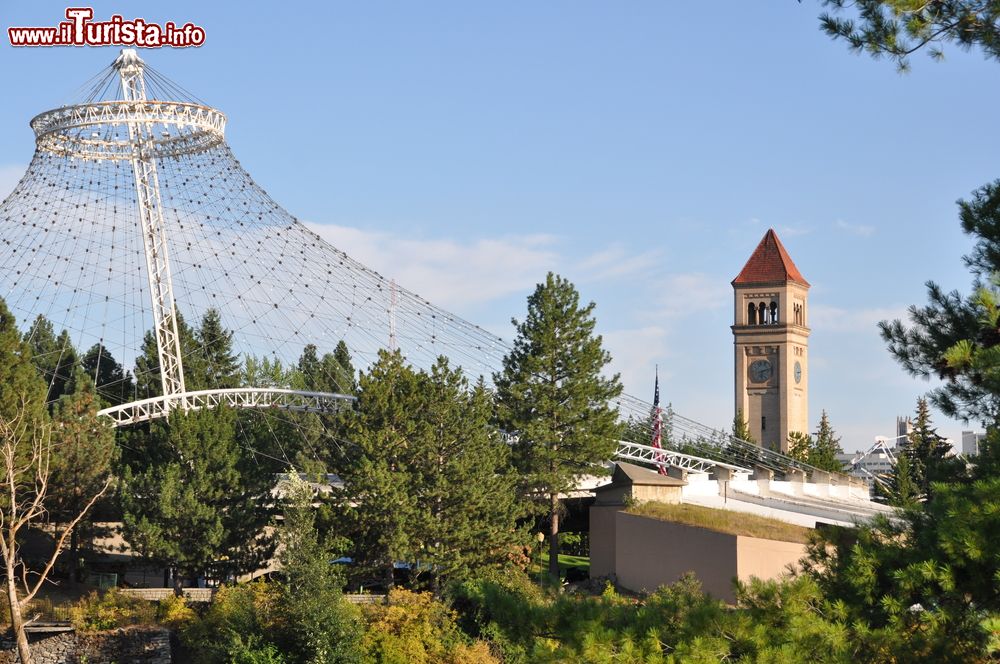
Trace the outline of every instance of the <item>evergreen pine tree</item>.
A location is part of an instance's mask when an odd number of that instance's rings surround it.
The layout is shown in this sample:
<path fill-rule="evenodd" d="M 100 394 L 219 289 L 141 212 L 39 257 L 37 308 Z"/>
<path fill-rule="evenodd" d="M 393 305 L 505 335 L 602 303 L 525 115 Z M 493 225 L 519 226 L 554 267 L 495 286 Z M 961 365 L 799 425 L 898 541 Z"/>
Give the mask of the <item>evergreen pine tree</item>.
<path fill-rule="evenodd" d="M 234 353 L 232 347 L 233 333 L 224 328 L 219 311 L 211 307 L 204 315 L 192 341 L 196 344 L 202 372 L 199 389 L 215 389 L 234 388 L 239 386 L 241 371 L 238 354 Z"/>
<path fill-rule="evenodd" d="M 544 505 L 549 517 L 550 575 L 558 577 L 559 494 L 572 489 L 580 477 L 600 472 L 598 464 L 611 458 L 615 450 L 621 427 L 611 402 L 623 391 L 617 374 L 608 378 L 601 374 L 611 357 L 603 348 L 601 337 L 594 334 L 593 303 L 581 307 L 578 292 L 569 281 L 550 273 L 528 299 L 527 318 L 522 322 L 512 321 L 518 330 L 512 350 L 504 359 L 502 371 L 494 375 L 501 427 L 516 437 L 514 448 L 515 463 L 522 474 L 524 496 Z"/>
<path fill-rule="evenodd" d="M 204 365 L 204 361 L 195 332 L 186 322 L 183 315 L 178 311 L 176 315 L 176 321 L 180 343 L 186 390 L 191 391 L 207 389 L 207 372 Z M 136 394 L 139 399 L 151 398 L 162 394 L 162 386 L 157 342 L 153 331 L 149 330 L 144 335 L 140 353 L 136 360 L 135 372 Z"/>
<path fill-rule="evenodd" d="M 904 454 L 900 454 L 897 459 L 892 472 L 887 477 L 886 487 L 876 482 L 875 487 L 876 495 L 882 496 L 889 504 L 899 507 L 911 507 L 916 505 L 921 495 L 920 487 L 914 482 L 910 459 Z"/>
<path fill-rule="evenodd" d="M 326 391 L 344 394 L 353 394 L 356 390 L 356 382 L 355 371 L 350 353 L 345 342 L 340 340 L 332 353 L 324 353 L 321 363 L 322 372 L 326 379 Z"/>
<path fill-rule="evenodd" d="M 406 365 L 399 352 L 380 351 L 377 361 L 359 379 L 358 402 L 353 410 L 341 413 L 344 435 L 354 446 L 346 460 L 348 464 L 342 471 L 343 486 L 341 505 L 355 563 L 352 572 L 364 578 L 378 578 L 388 587 L 394 586 L 394 563 L 410 557 L 412 525 L 416 522 L 417 494 L 410 485 L 411 479 L 407 471 L 410 461 L 410 449 L 416 440 L 425 435 L 427 425 L 420 416 L 425 403 L 425 386 L 415 371 Z"/>
<path fill-rule="evenodd" d="M 66 330 L 56 336 L 51 322 L 40 314 L 25 334 L 25 340 L 31 347 L 35 364 L 48 387 L 46 401 L 51 406 L 64 394 L 72 390 L 72 382 L 77 361 L 76 351 Z"/>
<path fill-rule="evenodd" d="M 813 439 L 808 433 L 796 431 L 789 432 L 788 443 L 787 456 L 800 461 L 812 464 L 811 456 L 814 446 Z"/>
<path fill-rule="evenodd" d="M 109 480 L 117 453 L 114 431 L 106 419 L 98 417 L 97 412 L 100 407 L 94 387 L 82 369 L 78 369 L 78 374 L 74 381 L 74 391 L 61 397 L 54 407 L 52 440 L 53 452 L 50 462 L 49 489 L 46 504 L 51 520 L 58 526 L 68 523 L 81 513 L 93 496 L 102 490 Z M 90 523 L 82 520 L 70 535 L 70 558 L 77 573 L 81 533 L 86 534 L 90 531 Z"/>
<path fill-rule="evenodd" d="M 829 421 L 827 412 L 823 409 L 819 424 L 814 436 L 809 456 L 809 463 L 819 469 L 834 472 L 843 472 L 843 464 L 837 460 L 837 455 L 843 453 L 840 443 L 840 439 L 836 434 Z"/>
<path fill-rule="evenodd" d="M 304 382 L 302 389 L 310 391 L 321 391 L 324 381 L 322 374 L 322 369 L 317 347 L 313 344 L 308 344 L 304 349 L 302 354 L 299 358 L 297 368 Z"/>
<path fill-rule="evenodd" d="M 143 455 L 123 470 L 121 498 L 126 539 L 142 554 L 191 577 L 203 576 L 221 579 L 255 570 L 273 549 L 263 530 L 270 518 L 271 475 L 255 463 L 238 444 L 234 429 L 237 415 L 230 409 L 222 407 L 188 412 L 174 411 L 166 421 L 154 421 Z M 175 575 L 175 586 L 181 582 L 180 577 Z"/>
<path fill-rule="evenodd" d="M 517 498 L 515 477 L 510 461 L 510 450 L 494 427 L 492 398 L 481 380 L 472 390 L 460 369 L 451 367 L 443 356 L 435 363 L 429 375 L 422 372 L 424 410 L 416 416 L 426 423 L 425 435 L 413 440 L 408 470 L 412 489 L 416 494 L 416 520 L 411 526 L 410 549 L 423 565 L 417 571 L 430 573 L 435 591 L 445 587 L 450 580 L 469 577 L 488 567 L 505 562 L 508 554 L 526 541 L 516 525 L 524 507 Z"/>
<path fill-rule="evenodd" d="M 296 661 L 330 664 L 360 663 L 362 628 L 361 613 L 342 596 L 343 574 L 330 561 L 340 555 L 337 547 L 320 539 L 315 527 L 314 502 L 317 498 L 311 486 L 292 472 L 286 482 L 282 524 L 279 532 L 280 548 L 279 560 L 284 577 L 278 606 L 282 628 L 270 636 L 281 642 L 283 652 L 293 655 Z"/>
<path fill-rule="evenodd" d="M 742 409 L 738 409 L 732 424 L 732 436 L 740 440 L 756 444 L 757 442 L 752 435 L 744 413 Z"/>
<path fill-rule="evenodd" d="M 80 364 L 88 379 L 95 387 L 98 396 L 105 403 L 112 406 L 120 405 L 134 400 L 132 377 L 114 357 L 106 347 L 99 343 L 93 346 L 84 354 Z"/>
<path fill-rule="evenodd" d="M 912 479 L 920 494 L 925 496 L 929 495 L 932 482 L 944 479 L 946 466 L 945 461 L 951 447 L 944 437 L 940 436 L 932 425 L 930 411 L 927 399 L 918 397 L 913 428 L 907 437 L 904 447 L 904 454 L 908 457 Z"/>

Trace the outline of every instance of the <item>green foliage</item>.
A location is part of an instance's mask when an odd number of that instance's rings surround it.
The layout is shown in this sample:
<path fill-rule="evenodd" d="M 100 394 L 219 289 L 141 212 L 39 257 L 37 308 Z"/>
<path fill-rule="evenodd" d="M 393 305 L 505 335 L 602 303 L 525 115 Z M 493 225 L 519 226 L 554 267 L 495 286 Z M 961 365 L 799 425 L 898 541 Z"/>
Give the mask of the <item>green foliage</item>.
<path fill-rule="evenodd" d="M 338 556 L 331 546 L 320 541 L 314 526 L 313 502 L 314 494 L 312 487 L 293 473 L 289 479 L 280 538 L 282 545 L 280 559 L 285 577 L 280 596 L 280 610 L 285 623 L 282 638 L 293 661 L 333 663 L 359 662 L 360 621 L 356 610 L 344 600 L 341 594 L 343 580 L 339 571 L 330 561 Z"/>
<path fill-rule="evenodd" d="M 758 444 L 749 429 L 749 426 L 746 420 L 745 414 L 742 409 L 738 409 L 732 424 L 732 436 L 743 441 Z"/>
<path fill-rule="evenodd" d="M 189 625 L 197 619 L 197 615 L 193 609 L 189 606 L 185 598 L 172 593 L 158 602 L 156 606 L 156 619 L 158 623 L 174 630 L 180 630 Z"/>
<path fill-rule="evenodd" d="M 958 201 L 963 230 L 974 238 L 974 248 L 964 259 L 974 276 L 973 293 L 964 297 L 956 291 L 946 293 L 934 283 L 928 282 L 928 305 L 910 306 L 908 327 L 899 320 L 882 321 L 879 325 L 882 336 L 895 360 L 911 375 L 923 378 L 937 377 L 944 384 L 930 391 L 928 396 L 931 403 L 948 417 L 992 423 L 1000 418 L 1000 375 L 996 368 L 1000 362 L 1000 337 L 997 333 L 998 311 L 996 304 L 996 286 L 989 286 L 1000 265 L 1000 180 L 977 190 L 970 201 Z"/>
<path fill-rule="evenodd" d="M 817 581 L 825 596 L 836 602 L 848 620 L 861 621 L 888 643 L 888 651 L 919 661 L 985 661 L 992 637 L 989 628 L 1000 614 L 1000 585 L 983 580 L 1000 578 L 1000 475 L 996 462 L 1000 434 L 991 427 L 984 447 L 985 455 L 968 480 L 934 484 L 930 499 L 918 507 L 907 509 L 894 519 L 883 519 L 850 531 L 830 531 L 811 545 L 807 573 Z"/>
<path fill-rule="evenodd" d="M 284 625 L 279 612 L 280 588 L 275 584 L 260 581 L 236 586 L 224 586 L 219 589 L 207 611 L 201 619 L 190 623 L 182 628 L 179 635 L 182 643 L 188 648 L 197 664 L 226 664 L 241 656 L 251 662 L 250 653 L 278 649 L 271 641 L 263 641 Z"/>
<path fill-rule="evenodd" d="M 814 447 L 814 443 L 812 438 L 808 433 L 796 431 L 791 431 L 788 436 L 788 444 L 787 455 L 792 458 L 804 462 L 810 462 L 811 454 Z"/>
<path fill-rule="evenodd" d="M 833 608 L 825 603 L 813 581 L 803 578 L 787 582 L 756 582 L 738 588 L 738 605 L 734 610 L 705 595 L 693 577 L 686 577 L 674 585 L 662 587 L 644 599 L 625 598 L 609 588 L 601 595 L 544 595 L 523 576 L 486 578 L 464 584 L 455 591 L 455 605 L 461 616 L 461 623 L 470 634 L 487 639 L 508 663 L 634 662 L 638 663 L 746 661 L 751 662 L 849 662 L 857 653 L 851 640 L 851 626 L 837 619 Z"/>
<path fill-rule="evenodd" d="M 80 366 L 86 374 L 89 380 L 94 386 L 102 402 L 110 406 L 119 405 L 133 400 L 133 393 L 134 387 L 131 374 L 125 371 L 121 364 L 117 362 L 108 349 L 101 344 L 95 344 L 84 355 L 80 362 Z"/>
<path fill-rule="evenodd" d="M 114 432 L 109 422 L 96 414 L 100 406 L 93 386 L 82 370 L 78 368 L 73 392 L 62 396 L 55 405 L 53 414 L 52 453 L 49 464 L 49 482 L 45 505 L 54 524 L 67 524 L 84 511 L 93 497 L 107 489 L 111 480 L 112 467 L 118 456 Z M 78 561 L 80 533 L 89 533 L 89 521 L 81 521 L 74 529 L 70 541 L 70 561 Z"/>
<path fill-rule="evenodd" d="M 499 660 L 492 655 L 485 643 L 471 643 L 458 627 L 453 612 L 429 593 L 417 593 L 395 588 L 389 595 L 385 604 L 368 605 L 365 610 L 367 627 L 364 639 L 364 661 L 373 664 L 500 664 Z"/>
<path fill-rule="evenodd" d="M 819 469 L 834 472 L 843 472 L 843 464 L 835 457 L 843 452 L 840 444 L 840 440 L 829 421 L 827 413 L 824 409 L 817 429 L 814 435 L 813 445 L 809 455 L 810 459 L 809 463 Z"/>
<path fill-rule="evenodd" d="M 157 623 L 157 614 L 155 605 L 147 600 L 132 597 L 114 588 L 102 593 L 93 591 L 70 608 L 70 619 L 76 629 L 84 632 L 101 631 L 136 625 L 149 625 Z"/>
<path fill-rule="evenodd" d="M 232 332 L 224 328 L 218 310 L 212 308 L 207 310 L 202 319 L 200 326 L 194 335 L 195 348 L 193 353 L 185 353 L 185 381 L 188 389 L 218 389 L 238 387 L 241 370 L 238 355 L 232 351 Z M 192 363 L 199 371 L 189 373 L 188 367 L 191 362 L 191 355 L 197 356 L 197 361 Z"/>
<path fill-rule="evenodd" d="M 891 483 L 899 494 L 899 484 L 903 489 L 900 499 L 900 504 L 907 504 L 905 497 L 909 490 L 908 485 L 912 484 L 914 498 L 925 498 L 931 495 L 933 482 L 955 479 L 964 474 L 965 467 L 961 461 L 948 457 L 951 448 L 946 439 L 938 434 L 932 425 L 929 407 L 926 399 L 919 398 L 917 402 L 916 415 L 912 430 L 902 445 L 901 456 L 905 457 L 907 461 L 901 472 L 897 465 L 894 476 L 904 472 L 907 477 L 901 477 Z"/>
<path fill-rule="evenodd" d="M 272 480 L 269 474 L 252 461 L 238 443 L 235 432 L 235 415 L 231 409 L 221 408 L 187 412 L 174 411 L 167 420 L 154 423 L 141 458 L 135 459 L 123 469 L 121 499 L 126 539 L 144 555 L 190 575 L 220 578 L 255 570 L 270 554 L 273 547 L 262 531 L 270 517 L 267 502 Z"/>
<path fill-rule="evenodd" d="M 320 541 L 314 527 L 313 488 L 293 474 L 284 487 L 286 495 L 280 537 L 282 546 L 280 556 L 284 578 L 282 583 L 257 582 L 220 589 L 210 609 L 200 622 L 190 623 L 181 633 L 182 640 L 193 652 L 198 662 L 209 664 L 234 662 L 267 663 L 353 664 L 361 662 L 361 614 L 357 608 L 345 601 L 341 593 L 342 578 L 330 561 L 335 554 L 328 545 Z"/>
<path fill-rule="evenodd" d="M 581 476 L 598 473 L 598 464 L 613 455 L 622 428 L 612 401 L 622 393 L 618 374 L 608 378 L 601 373 L 612 358 L 603 348 L 602 338 L 594 333 L 593 303 L 581 307 L 578 292 L 569 281 L 550 273 L 528 299 L 527 316 L 523 322 L 512 321 L 518 331 L 512 349 L 504 358 L 502 371 L 494 375 L 498 407 L 498 420 L 502 429 L 517 437 L 514 447 L 514 462 L 521 474 L 523 496 L 544 503 L 550 522 L 550 573 L 557 576 L 558 532 L 558 495 L 574 487 Z"/>
<path fill-rule="evenodd" d="M 885 487 L 879 484 L 875 485 L 876 494 L 884 497 L 890 505 L 898 507 L 915 507 L 922 495 L 920 487 L 914 477 L 910 459 L 904 454 L 899 456 Z"/>
<path fill-rule="evenodd" d="M 75 365 L 77 361 L 76 351 L 70 339 L 68 331 L 64 330 L 56 337 L 51 322 L 40 314 L 25 334 L 24 340 L 30 346 L 35 364 L 42 378 L 48 387 L 45 403 L 53 404 L 64 394 L 72 391 Z"/>
<path fill-rule="evenodd" d="M 987 58 L 1000 59 L 1000 6 L 993 0 L 888 0 L 823 0 L 824 6 L 833 8 L 834 13 L 821 15 L 822 28 L 832 38 L 845 40 L 851 50 L 866 53 L 876 58 L 885 56 L 894 61 L 900 70 L 908 70 L 910 54 L 926 47 L 934 60 L 943 58 L 942 43 L 953 43 L 966 50 L 975 48 L 982 51 Z M 847 11 L 851 11 L 851 17 L 845 18 L 840 15 Z"/>
<path fill-rule="evenodd" d="M 17 421 L 23 407 L 23 417 L 19 421 L 16 433 L 29 433 L 48 423 L 48 413 L 45 407 L 48 391 L 48 382 L 43 380 L 33 364 L 31 346 L 23 342 L 16 325 L 16 321 L 4 302 L 0 299 L 0 419 L 9 422 Z"/>
<path fill-rule="evenodd" d="M 375 578 L 391 587 L 394 561 L 421 562 L 414 574 L 428 576 L 437 588 L 449 579 L 502 563 L 523 539 L 514 522 L 521 513 L 515 494 L 508 449 L 491 424 L 492 404 L 482 383 L 471 389 L 461 373 L 441 357 L 429 373 L 408 367 L 399 353 L 382 352 L 374 365 L 360 377 L 357 406 L 341 418 L 346 437 L 357 446 L 341 474 L 345 484 L 341 499 L 346 531 L 352 541 L 353 572 L 363 580 Z"/>

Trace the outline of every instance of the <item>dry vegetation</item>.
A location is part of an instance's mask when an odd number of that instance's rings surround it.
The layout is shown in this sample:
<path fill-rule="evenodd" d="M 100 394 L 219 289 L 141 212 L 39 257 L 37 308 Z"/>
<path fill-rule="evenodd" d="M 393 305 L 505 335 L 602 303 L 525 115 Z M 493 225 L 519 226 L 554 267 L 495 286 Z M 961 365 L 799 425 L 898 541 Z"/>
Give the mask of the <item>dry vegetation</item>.
<path fill-rule="evenodd" d="M 629 513 L 687 525 L 700 527 L 722 533 L 800 543 L 807 543 L 811 529 L 752 514 L 721 510 L 690 504 L 671 504 L 652 502 L 645 502 L 627 509 Z"/>

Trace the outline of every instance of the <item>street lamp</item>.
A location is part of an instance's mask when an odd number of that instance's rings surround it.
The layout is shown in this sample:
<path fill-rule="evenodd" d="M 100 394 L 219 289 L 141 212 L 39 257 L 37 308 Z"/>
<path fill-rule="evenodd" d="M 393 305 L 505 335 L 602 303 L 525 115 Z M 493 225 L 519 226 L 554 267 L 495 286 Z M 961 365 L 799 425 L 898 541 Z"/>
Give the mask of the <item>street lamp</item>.
<path fill-rule="evenodd" d="M 536 540 L 538 543 L 539 565 L 539 584 L 541 588 L 543 581 L 542 546 L 544 542 L 545 536 L 543 532 L 539 531 L 536 535 Z"/>

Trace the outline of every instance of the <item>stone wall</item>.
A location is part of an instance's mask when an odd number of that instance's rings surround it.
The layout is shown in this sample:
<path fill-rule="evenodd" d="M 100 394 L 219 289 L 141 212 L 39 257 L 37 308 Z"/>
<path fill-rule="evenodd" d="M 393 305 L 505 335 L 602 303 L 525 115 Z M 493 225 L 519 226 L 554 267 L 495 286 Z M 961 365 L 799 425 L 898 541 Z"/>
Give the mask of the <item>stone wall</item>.
<path fill-rule="evenodd" d="M 122 594 L 151 601 L 160 601 L 175 594 L 173 588 L 121 588 Z M 182 588 L 183 595 L 188 602 L 211 602 L 216 591 L 212 588 Z"/>
<path fill-rule="evenodd" d="M 29 640 L 35 664 L 80 664 L 87 662 L 92 664 L 103 663 L 130 664 L 170 664 L 172 660 L 169 630 L 161 628 L 130 628 L 92 634 L 78 634 L 74 632 L 65 632 L 52 635 L 32 635 Z M 12 642 L 6 640 L 0 643 L 0 664 L 14 664 L 19 661 L 16 654 L 16 648 Z"/>

